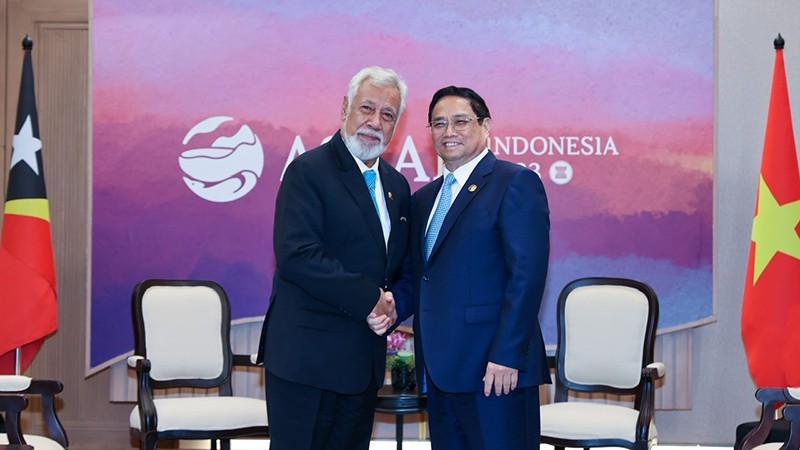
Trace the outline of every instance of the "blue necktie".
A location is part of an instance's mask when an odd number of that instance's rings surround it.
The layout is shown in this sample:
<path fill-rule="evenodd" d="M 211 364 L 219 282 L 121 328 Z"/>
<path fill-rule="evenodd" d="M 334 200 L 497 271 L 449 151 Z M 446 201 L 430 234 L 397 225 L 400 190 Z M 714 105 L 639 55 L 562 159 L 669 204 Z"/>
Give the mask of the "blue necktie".
<path fill-rule="evenodd" d="M 380 218 L 380 210 L 379 210 L 375 192 L 376 180 L 376 174 L 374 170 L 368 170 L 362 173 L 365 180 L 373 203 L 377 212 Z"/>
<path fill-rule="evenodd" d="M 452 173 L 448 173 L 445 179 L 438 204 L 429 225 L 425 240 L 425 255 L 427 261 L 435 243 L 444 220 L 451 205 L 452 193 L 452 186 L 456 180 Z"/>

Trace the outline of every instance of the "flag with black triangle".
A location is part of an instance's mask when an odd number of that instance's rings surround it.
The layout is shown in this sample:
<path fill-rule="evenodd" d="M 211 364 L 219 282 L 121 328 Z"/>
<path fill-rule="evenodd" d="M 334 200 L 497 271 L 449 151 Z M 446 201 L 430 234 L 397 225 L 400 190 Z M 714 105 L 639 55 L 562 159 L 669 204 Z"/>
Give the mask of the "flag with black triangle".
<path fill-rule="evenodd" d="M 44 339 L 57 329 L 57 304 L 55 272 L 51 237 L 49 205 L 45 187 L 42 152 L 35 98 L 32 59 L 32 42 L 27 36 L 23 42 L 24 58 L 18 107 L 13 139 L 13 147 L 9 167 L 9 174 L 0 241 L 0 374 L 15 371 L 16 349 L 21 348 L 20 371 L 24 371 L 38 351 Z"/>

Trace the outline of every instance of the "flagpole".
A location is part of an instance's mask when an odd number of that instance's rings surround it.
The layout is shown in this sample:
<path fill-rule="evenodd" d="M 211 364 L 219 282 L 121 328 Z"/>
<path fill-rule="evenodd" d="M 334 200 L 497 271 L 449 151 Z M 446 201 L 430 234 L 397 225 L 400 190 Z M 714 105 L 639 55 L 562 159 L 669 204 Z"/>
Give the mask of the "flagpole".
<path fill-rule="evenodd" d="M 21 347 L 16 347 L 15 352 L 15 375 L 21 375 L 21 358 L 22 352 Z M 23 51 L 31 51 L 33 46 L 32 39 L 27 34 L 22 42 Z"/>

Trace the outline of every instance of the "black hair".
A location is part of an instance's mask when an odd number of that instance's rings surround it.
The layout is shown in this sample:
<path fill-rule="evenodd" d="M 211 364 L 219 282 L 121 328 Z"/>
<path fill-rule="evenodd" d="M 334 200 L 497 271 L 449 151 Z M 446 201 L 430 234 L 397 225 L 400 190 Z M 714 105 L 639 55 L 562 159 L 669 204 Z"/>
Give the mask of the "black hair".
<path fill-rule="evenodd" d="M 473 111 L 478 118 L 478 123 L 482 124 L 484 118 L 490 118 L 491 116 L 488 108 L 483 98 L 473 90 L 466 87 L 449 86 L 438 90 L 434 95 L 429 106 L 428 118 L 428 122 L 431 122 L 432 118 L 432 112 L 438 101 L 447 96 L 454 96 L 464 98 L 468 100 Z"/>

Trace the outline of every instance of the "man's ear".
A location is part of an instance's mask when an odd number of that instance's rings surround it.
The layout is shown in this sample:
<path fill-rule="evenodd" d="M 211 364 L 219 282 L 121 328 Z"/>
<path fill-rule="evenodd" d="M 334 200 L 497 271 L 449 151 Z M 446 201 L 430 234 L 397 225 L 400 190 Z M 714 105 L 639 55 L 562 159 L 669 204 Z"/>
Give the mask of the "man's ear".
<path fill-rule="evenodd" d="M 489 133 L 491 129 L 492 121 L 491 117 L 487 117 L 485 118 L 484 118 L 481 125 L 485 130 L 487 134 Z"/>
<path fill-rule="evenodd" d="M 341 113 L 341 120 L 343 123 L 347 115 L 348 105 L 348 97 L 344 95 L 343 99 Z"/>

